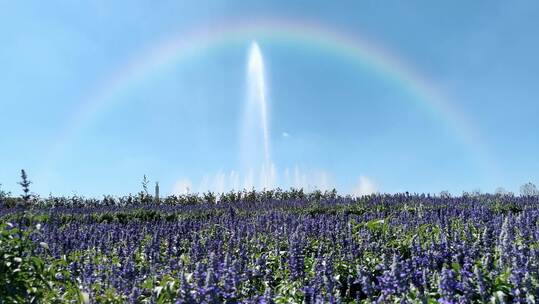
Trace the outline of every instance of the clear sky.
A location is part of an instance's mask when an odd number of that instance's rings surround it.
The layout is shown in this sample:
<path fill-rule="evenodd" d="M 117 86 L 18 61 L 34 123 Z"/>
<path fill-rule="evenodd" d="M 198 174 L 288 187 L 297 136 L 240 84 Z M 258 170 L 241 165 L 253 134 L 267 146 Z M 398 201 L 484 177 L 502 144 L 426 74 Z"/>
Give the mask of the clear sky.
<path fill-rule="evenodd" d="M 2 188 L 18 194 L 19 169 L 25 168 L 33 183 L 32 190 L 41 195 L 79 195 L 123 194 L 139 192 L 143 173 L 162 185 L 162 192 L 182 191 L 187 185 L 192 191 L 215 190 L 231 187 L 233 179 L 243 180 L 245 173 L 241 171 L 240 138 L 245 105 L 247 52 L 251 41 L 258 40 L 266 69 L 272 163 L 276 167 L 277 185 L 306 184 L 323 187 L 334 186 L 344 193 L 391 192 L 492 191 L 499 185 L 515 192 L 525 182 L 539 183 L 539 57 L 539 3 L 535 1 L 385 1 L 307 1 L 204 1 L 0 1 L 0 181 Z M 294 177 L 296 169 L 307 181 Z"/>

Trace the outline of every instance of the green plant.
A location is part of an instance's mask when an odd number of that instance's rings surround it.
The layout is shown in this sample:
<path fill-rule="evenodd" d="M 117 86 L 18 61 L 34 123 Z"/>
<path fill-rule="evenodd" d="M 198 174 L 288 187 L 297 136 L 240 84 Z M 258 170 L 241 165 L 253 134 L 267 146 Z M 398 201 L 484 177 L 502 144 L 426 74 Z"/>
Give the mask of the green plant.
<path fill-rule="evenodd" d="M 2 188 L 2 184 L 0 184 L 0 205 L 2 204 L 6 204 L 7 198 L 12 194 L 9 192 L 7 192 L 1 189 Z"/>
<path fill-rule="evenodd" d="M 29 187 L 32 182 L 29 180 L 28 179 L 27 175 L 24 169 L 22 169 L 21 172 L 21 182 L 19 182 L 19 185 L 21 185 L 23 192 L 23 193 L 21 196 L 27 206 L 29 204 L 31 197 L 30 191 Z"/>
<path fill-rule="evenodd" d="M 71 278 L 65 260 L 51 258 L 47 259 L 37 255 L 38 246 L 30 239 L 30 235 L 41 228 L 39 224 L 31 229 L 23 229 L 15 227 L 9 223 L 1 223 L 0 228 L 0 255 L 2 259 L 0 263 L 0 298 L 2 303 L 63 303 L 69 301 L 80 303 L 86 302 L 87 295 L 79 290 L 78 286 Z M 41 250 L 48 252 L 48 244 L 40 243 Z"/>
<path fill-rule="evenodd" d="M 150 203 L 152 199 L 151 196 L 148 191 L 148 185 L 150 182 L 146 175 L 144 175 L 141 183 L 142 185 L 142 190 L 143 191 L 139 192 L 139 201 L 143 203 Z"/>

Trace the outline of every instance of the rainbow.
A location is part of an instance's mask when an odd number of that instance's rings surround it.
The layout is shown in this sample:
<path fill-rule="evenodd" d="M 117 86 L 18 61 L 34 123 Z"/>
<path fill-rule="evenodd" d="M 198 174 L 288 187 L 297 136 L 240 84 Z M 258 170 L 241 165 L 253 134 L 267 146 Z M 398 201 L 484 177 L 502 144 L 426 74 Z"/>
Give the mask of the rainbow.
<path fill-rule="evenodd" d="M 481 139 L 481 134 L 466 118 L 464 114 L 431 84 L 411 67 L 388 51 L 357 35 L 343 33 L 320 24 L 277 19 L 242 23 L 226 23 L 219 26 L 178 35 L 165 40 L 133 57 L 100 82 L 90 94 L 79 103 L 79 109 L 71 116 L 71 121 L 56 142 L 54 155 L 63 150 L 97 114 L 118 100 L 115 96 L 134 87 L 140 82 L 164 68 L 192 58 L 205 51 L 235 44 L 247 46 L 252 39 L 299 44 L 328 51 L 337 56 L 343 56 L 363 67 L 367 66 L 380 75 L 414 96 L 413 100 L 445 123 L 460 141 L 470 149 L 476 159 L 482 163 L 482 167 L 491 171 L 494 166 Z"/>

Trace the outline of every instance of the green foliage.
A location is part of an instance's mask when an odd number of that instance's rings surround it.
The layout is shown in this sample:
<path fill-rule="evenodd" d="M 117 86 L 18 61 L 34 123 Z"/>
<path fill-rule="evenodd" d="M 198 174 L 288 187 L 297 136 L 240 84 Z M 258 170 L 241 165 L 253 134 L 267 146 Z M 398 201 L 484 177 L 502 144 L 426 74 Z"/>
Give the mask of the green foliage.
<path fill-rule="evenodd" d="M 513 203 L 509 203 L 498 200 L 497 200 L 489 206 L 493 213 L 499 214 L 518 213 L 523 212 L 523 208 L 517 204 Z"/>
<path fill-rule="evenodd" d="M 4 204 L 6 200 L 11 194 L 10 192 L 7 192 L 2 189 L 2 184 L 0 184 L 0 205 Z"/>
<path fill-rule="evenodd" d="M 92 291 L 94 295 L 95 299 L 94 299 L 96 303 L 111 304 L 121 304 L 127 302 L 127 296 L 122 296 L 117 293 L 114 288 L 109 287 L 105 288 L 102 284 L 92 284 Z"/>
<path fill-rule="evenodd" d="M 84 296 L 70 276 L 65 259 L 45 259 L 36 254 L 38 246 L 29 238 L 34 229 L 24 229 L 16 228 L 11 223 L 1 223 L 0 228 L 0 254 L 2 258 L 0 262 L 0 299 L 7 303 L 63 303 L 71 300 L 80 303 L 84 302 Z M 48 252 L 48 244 L 40 243 L 41 250 Z M 38 225 L 35 230 L 40 230 Z"/>

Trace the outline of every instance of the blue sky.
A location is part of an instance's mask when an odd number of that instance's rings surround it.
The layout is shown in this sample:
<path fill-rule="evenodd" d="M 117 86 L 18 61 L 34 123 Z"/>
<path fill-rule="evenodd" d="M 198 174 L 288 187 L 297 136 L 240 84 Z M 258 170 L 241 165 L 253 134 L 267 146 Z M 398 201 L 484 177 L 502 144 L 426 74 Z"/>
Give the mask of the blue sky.
<path fill-rule="evenodd" d="M 0 1 L 0 182 L 3 188 L 18 194 L 19 169 L 25 168 L 34 184 L 32 190 L 41 195 L 74 193 L 90 196 L 137 193 L 143 173 L 160 182 L 166 194 L 189 185 L 193 192 L 213 188 L 241 168 L 239 132 L 245 100 L 246 60 L 250 39 L 215 49 L 201 50 L 188 60 L 171 64 L 111 97 L 112 101 L 97 111 L 60 150 L 54 146 L 72 125 L 72 119 L 97 86 L 129 59 L 173 36 L 203 28 L 217 28 L 233 20 L 252 22 L 261 19 L 304 20 L 350 36 L 359 35 L 386 50 L 424 77 L 447 96 L 447 102 L 460 110 L 477 131 L 494 168 L 485 168 L 472 148 L 446 127 L 441 116 L 430 113 L 404 88 L 366 67 L 359 67 L 345 56 L 323 49 L 309 49 L 302 45 L 285 41 L 259 41 L 264 58 L 269 89 L 271 150 L 280 185 L 284 183 L 286 168 L 292 176 L 296 168 L 314 184 L 324 175 L 328 184 L 346 193 L 375 190 L 383 192 L 435 192 L 449 190 L 455 193 L 477 189 L 492 191 L 499 185 L 515 192 L 525 182 L 539 183 L 539 133 L 537 80 L 539 68 L 538 3 L 534 1 L 453 1 L 441 4 L 430 1 L 390 1 L 382 5 L 377 1 L 343 1 L 337 5 L 328 1 L 18 1 Z"/>

